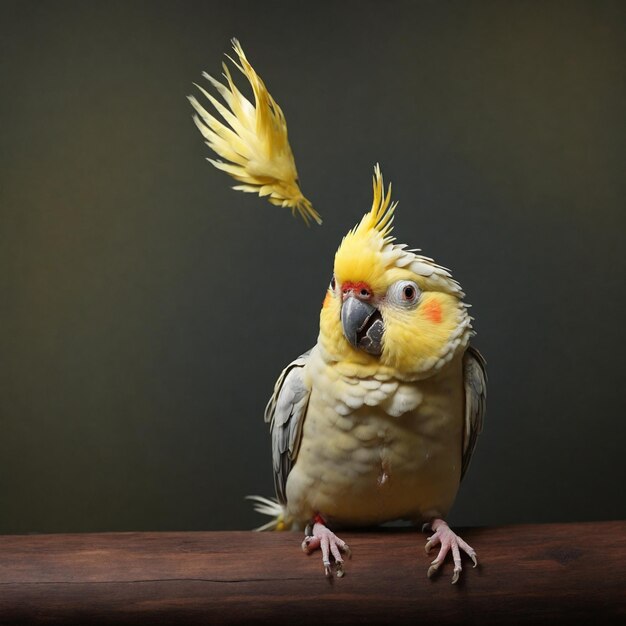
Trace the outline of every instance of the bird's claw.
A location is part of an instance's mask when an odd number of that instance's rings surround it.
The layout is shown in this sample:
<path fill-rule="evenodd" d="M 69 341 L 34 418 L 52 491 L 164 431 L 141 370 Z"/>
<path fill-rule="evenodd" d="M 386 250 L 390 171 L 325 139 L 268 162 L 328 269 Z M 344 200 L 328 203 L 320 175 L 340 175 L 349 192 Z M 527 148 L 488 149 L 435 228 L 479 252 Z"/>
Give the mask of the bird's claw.
<path fill-rule="evenodd" d="M 347 544 L 333 533 L 321 523 L 315 523 L 312 531 L 313 535 L 306 535 L 301 545 L 302 549 L 306 554 L 310 554 L 318 548 L 321 548 L 324 573 L 327 578 L 332 578 L 333 570 L 330 558 L 333 557 L 336 575 L 339 579 L 345 575 L 344 564 L 342 554 L 351 559 L 351 551 Z"/>
<path fill-rule="evenodd" d="M 461 567 L 455 567 L 453 571 L 453 575 L 452 579 L 451 584 L 455 584 L 458 582 L 460 575 L 461 571 Z"/>
<path fill-rule="evenodd" d="M 437 556 L 428 569 L 427 574 L 428 578 L 432 578 L 438 571 L 448 553 L 452 552 L 454 563 L 454 567 L 452 579 L 452 584 L 456 584 L 459 580 L 462 569 L 461 560 L 461 551 L 465 552 L 472 561 L 474 568 L 478 566 L 478 562 L 475 550 L 453 532 L 443 520 L 435 520 L 431 526 L 434 532 L 432 536 L 428 537 L 425 546 L 425 552 L 428 554 L 435 545 L 442 544 Z"/>
<path fill-rule="evenodd" d="M 345 571 L 343 567 L 343 561 L 335 561 L 335 571 L 337 578 L 341 578 L 345 575 Z M 325 576 L 328 578 L 332 578 L 332 572 L 331 563 L 327 561 L 323 562 Z"/>
<path fill-rule="evenodd" d="M 305 554 L 309 554 L 312 550 L 309 548 L 312 538 L 311 536 L 305 536 L 305 537 L 301 545 L 302 550 Z"/>
<path fill-rule="evenodd" d="M 427 572 L 427 576 L 428 578 L 432 578 L 437 572 L 441 563 L 436 560 L 431 563 L 431 565 Z"/>

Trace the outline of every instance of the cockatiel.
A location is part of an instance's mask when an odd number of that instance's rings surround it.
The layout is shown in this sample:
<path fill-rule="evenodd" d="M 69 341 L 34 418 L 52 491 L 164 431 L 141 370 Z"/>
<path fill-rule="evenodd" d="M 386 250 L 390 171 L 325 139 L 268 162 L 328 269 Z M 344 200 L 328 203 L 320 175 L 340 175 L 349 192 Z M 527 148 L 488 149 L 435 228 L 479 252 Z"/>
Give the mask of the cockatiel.
<path fill-rule="evenodd" d="M 454 563 L 453 584 L 460 578 L 462 550 L 477 564 L 476 551 L 453 532 L 445 521 L 470 461 L 483 422 L 486 397 L 485 361 L 469 342 L 474 333 L 460 286 L 445 268 L 393 241 L 392 224 L 396 203 L 391 203 L 391 185 L 386 192 L 379 166 L 374 171 L 372 208 L 342 240 L 335 256 L 333 272 L 320 312 L 320 329 L 316 345 L 287 366 L 280 375 L 265 412 L 265 420 L 270 423 L 276 502 L 255 496 L 258 510 L 276 517 L 262 528 L 307 527 L 302 547 L 306 553 L 321 547 L 325 575 L 344 574 L 343 556 L 350 550 L 331 528 L 371 525 L 402 519 L 429 526 L 433 533 L 425 545 L 427 552 L 437 545 L 441 547 L 427 574 L 432 577 L 451 551 Z M 218 121 L 192 97 L 196 124 L 213 150 L 232 163 L 212 162 L 244 184 L 236 188 L 256 192 L 319 222 L 319 216 L 301 193 L 283 114 L 246 58 L 237 40 L 233 44 L 242 70 L 254 90 L 254 106 L 237 90 L 225 66 L 228 88 L 209 77 L 229 106 L 230 111 L 202 89 L 231 128 Z"/>

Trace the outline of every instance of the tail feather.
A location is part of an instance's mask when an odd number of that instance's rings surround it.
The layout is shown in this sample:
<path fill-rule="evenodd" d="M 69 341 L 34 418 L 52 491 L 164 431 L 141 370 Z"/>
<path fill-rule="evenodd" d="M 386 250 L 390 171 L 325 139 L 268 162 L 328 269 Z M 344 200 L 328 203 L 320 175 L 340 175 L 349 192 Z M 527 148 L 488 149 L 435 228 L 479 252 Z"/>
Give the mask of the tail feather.
<path fill-rule="evenodd" d="M 260 527 L 253 529 L 256 531 L 264 531 L 268 530 L 277 531 L 292 530 L 295 526 L 294 520 L 288 513 L 286 508 L 275 499 L 270 499 L 256 495 L 249 495 L 245 499 L 252 501 L 254 510 L 258 513 L 272 517 L 273 519 Z"/>

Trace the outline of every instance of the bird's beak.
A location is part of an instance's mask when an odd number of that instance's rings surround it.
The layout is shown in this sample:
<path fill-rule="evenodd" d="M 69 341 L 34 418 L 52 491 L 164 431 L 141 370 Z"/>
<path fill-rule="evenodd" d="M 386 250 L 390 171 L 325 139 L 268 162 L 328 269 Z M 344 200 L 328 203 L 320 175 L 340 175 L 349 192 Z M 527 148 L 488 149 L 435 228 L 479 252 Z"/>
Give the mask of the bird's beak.
<path fill-rule="evenodd" d="M 341 311 L 341 319 L 344 335 L 351 345 L 372 355 L 379 356 L 382 352 L 382 343 L 384 328 L 382 317 L 378 309 L 371 305 L 360 300 L 353 296 L 349 296 L 343 303 Z"/>

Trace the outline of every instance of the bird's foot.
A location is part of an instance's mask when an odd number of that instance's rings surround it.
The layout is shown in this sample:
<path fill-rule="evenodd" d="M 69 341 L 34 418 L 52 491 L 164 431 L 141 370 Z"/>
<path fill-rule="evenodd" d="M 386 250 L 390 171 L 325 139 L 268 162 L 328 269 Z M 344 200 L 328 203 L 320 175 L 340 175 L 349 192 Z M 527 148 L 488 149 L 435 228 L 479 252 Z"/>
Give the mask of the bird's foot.
<path fill-rule="evenodd" d="M 312 534 L 305 536 L 302 546 L 303 551 L 307 554 L 309 554 L 321 547 L 323 564 L 326 577 L 332 577 L 332 573 L 330 557 L 334 557 L 336 575 L 339 578 L 344 576 L 344 564 L 342 553 L 350 558 L 351 552 L 347 544 L 326 527 L 323 523 L 316 521 L 313 526 Z"/>
<path fill-rule="evenodd" d="M 441 545 L 438 555 L 432 563 L 428 570 L 427 575 L 430 578 L 436 574 L 444 561 L 448 553 L 452 551 L 454 566 L 452 581 L 452 585 L 458 582 L 462 568 L 460 550 L 464 552 L 470 557 L 474 564 L 474 569 L 478 564 L 475 550 L 452 531 L 446 522 L 441 519 L 436 519 L 429 525 L 434 532 L 432 536 L 428 537 L 425 547 L 427 555 L 433 547 L 439 544 Z"/>

